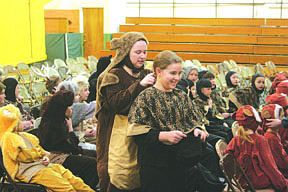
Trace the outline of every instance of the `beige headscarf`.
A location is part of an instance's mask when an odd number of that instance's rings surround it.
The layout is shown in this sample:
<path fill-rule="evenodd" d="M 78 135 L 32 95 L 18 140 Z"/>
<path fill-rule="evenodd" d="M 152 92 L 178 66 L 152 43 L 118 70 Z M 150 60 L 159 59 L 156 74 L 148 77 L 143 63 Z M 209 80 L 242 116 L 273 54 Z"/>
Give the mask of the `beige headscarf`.
<path fill-rule="evenodd" d="M 112 49 L 116 49 L 116 55 L 108 66 L 103 73 L 99 76 L 97 84 L 96 108 L 96 118 L 98 113 L 101 109 L 103 104 L 104 98 L 104 97 L 101 92 L 102 87 L 104 87 L 110 85 L 116 84 L 119 82 L 119 78 L 115 75 L 108 72 L 122 61 L 125 57 L 130 51 L 132 47 L 137 41 L 142 40 L 146 41 L 147 45 L 149 43 L 143 33 L 137 32 L 128 32 L 123 35 L 119 38 L 113 38 L 111 42 L 111 45 Z"/>

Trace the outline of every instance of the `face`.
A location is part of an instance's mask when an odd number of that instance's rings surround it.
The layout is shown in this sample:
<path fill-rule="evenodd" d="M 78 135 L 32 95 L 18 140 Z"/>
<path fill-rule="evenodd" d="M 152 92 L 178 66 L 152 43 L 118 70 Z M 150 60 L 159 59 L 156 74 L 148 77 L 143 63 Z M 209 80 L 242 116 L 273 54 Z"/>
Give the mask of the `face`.
<path fill-rule="evenodd" d="M 230 78 L 232 84 L 234 85 L 238 85 L 239 81 L 238 74 L 234 73 L 236 74 L 233 74 Z"/>
<path fill-rule="evenodd" d="M 71 117 L 72 111 L 72 106 L 70 106 L 66 109 L 65 116 L 67 117 Z"/>
<path fill-rule="evenodd" d="M 137 68 L 141 68 L 146 60 L 147 56 L 147 45 L 145 41 L 141 40 L 139 41 L 137 41 L 132 47 L 129 54 L 130 55 L 130 59 L 133 65 Z"/>
<path fill-rule="evenodd" d="M 175 63 L 168 65 L 165 69 L 161 69 L 158 67 L 156 68 L 157 80 L 157 81 L 162 88 L 163 91 L 168 92 L 173 90 L 176 86 L 178 82 L 181 78 L 182 68 L 182 63 Z"/>
<path fill-rule="evenodd" d="M 86 86 L 84 90 L 83 90 L 81 94 L 81 98 L 83 101 L 87 100 L 88 97 L 90 92 L 89 93 L 88 85 L 87 88 Z"/>
<path fill-rule="evenodd" d="M 265 86 L 265 81 L 264 77 L 257 77 L 255 80 L 255 87 L 259 90 L 263 90 Z"/>
<path fill-rule="evenodd" d="M 19 89 L 18 84 L 15 89 L 15 97 L 18 98 L 19 93 Z"/>
<path fill-rule="evenodd" d="M 4 88 L 0 94 L 0 104 L 4 104 L 4 100 L 6 96 L 5 93 L 5 91 Z"/>
<path fill-rule="evenodd" d="M 214 78 L 210 78 L 209 81 L 211 82 L 212 86 L 212 88 L 215 88 L 216 85 L 215 80 Z"/>
<path fill-rule="evenodd" d="M 194 82 L 196 82 L 198 79 L 198 71 L 194 70 L 193 70 L 189 73 L 188 78 L 189 79 Z"/>
<path fill-rule="evenodd" d="M 194 98 L 196 97 L 196 87 L 194 86 L 191 87 L 191 92 Z"/>
<path fill-rule="evenodd" d="M 201 88 L 201 91 L 205 96 L 210 97 L 212 90 L 211 88 Z"/>

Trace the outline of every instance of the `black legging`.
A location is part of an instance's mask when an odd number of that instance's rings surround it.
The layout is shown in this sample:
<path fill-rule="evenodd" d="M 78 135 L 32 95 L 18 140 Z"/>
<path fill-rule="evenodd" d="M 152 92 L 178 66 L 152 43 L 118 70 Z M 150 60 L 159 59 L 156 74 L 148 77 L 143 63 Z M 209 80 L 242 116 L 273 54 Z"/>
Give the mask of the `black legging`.
<path fill-rule="evenodd" d="M 85 184 L 89 185 L 92 189 L 96 190 L 96 184 L 97 186 L 99 180 L 97 170 L 97 163 L 96 158 L 90 157 L 83 155 L 84 156 L 73 155 L 69 155 L 66 159 L 62 165 L 66 168 L 70 170 L 74 175 L 79 177 L 83 180 Z"/>

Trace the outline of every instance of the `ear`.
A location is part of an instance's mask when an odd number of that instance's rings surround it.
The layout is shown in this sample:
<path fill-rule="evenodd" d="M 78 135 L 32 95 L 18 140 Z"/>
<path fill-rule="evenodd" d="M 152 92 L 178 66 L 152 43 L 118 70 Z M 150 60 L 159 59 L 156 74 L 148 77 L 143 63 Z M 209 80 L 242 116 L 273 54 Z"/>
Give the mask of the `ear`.
<path fill-rule="evenodd" d="M 161 71 L 160 67 L 156 67 L 155 70 L 156 75 L 159 75 Z"/>

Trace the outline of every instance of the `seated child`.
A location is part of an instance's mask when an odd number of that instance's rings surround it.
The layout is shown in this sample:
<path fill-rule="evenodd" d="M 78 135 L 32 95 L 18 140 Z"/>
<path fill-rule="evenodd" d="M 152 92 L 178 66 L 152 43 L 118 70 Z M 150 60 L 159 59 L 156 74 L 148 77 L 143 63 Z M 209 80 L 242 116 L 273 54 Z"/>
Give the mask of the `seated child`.
<path fill-rule="evenodd" d="M 235 136 L 228 145 L 224 153 L 228 153 L 234 156 L 237 160 L 248 177 L 251 183 L 255 189 L 273 188 L 278 191 L 287 191 L 288 182 L 282 174 L 278 169 L 276 164 L 273 158 L 270 148 L 267 143 L 264 136 L 255 134 L 255 132 L 261 119 L 256 109 L 248 105 L 246 105 L 239 108 L 233 116 L 234 119 L 238 121 L 239 126 L 238 130 L 239 136 Z M 242 186 L 246 186 L 246 182 L 240 175 L 239 181 Z"/>
<path fill-rule="evenodd" d="M 197 110 L 202 117 L 205 124 L 206 129 L 209 134 L 208 141 L 210 144 L 214 146 L 219 139 L 224 139 L 226 143 L 229 143 L 233 136 L 231 128 L 228 127 L 224 121 L 224 117 L 220 114 L 216 108 L 216 106 L 212 100 L 211 98 L 212 86 L 211 82 L 207 79 L 200 79 L 196 84 L 196 89 L 198 97 L 196 97 L 193 101 L 194 106 L 197 106 Z M 218 136 L 220 136 L 215 139 L 213 139 L 214 135 Z M 212 136 L 213 136 L 212 140 L 210 140 Z"/>
<path fill-rule="evenodd" d="M 4 165 L 13 180 L 22 181 L 28 183 L 35 183 L 40 184 L 46 187 L 47 191 L 94 191 L 86 184 L 81 179 L 73 175 L 69 170 L 58 164 L 49 164 L 49 152 L 44 151 L 39 144 L 39 140 L 34 136 L 28 133 L 22 132 L 22 121 L 20 120 L 21 116 L 19 109 L 10 103 L 9 105 L 5 106 L 0 109 L 0 138 L 1 142 L 0 144 L 2 149 Z"/>
<path fill-rule="evenodd" d="M 261 112 L 261 116 L 263 120 L 262 128 L 265 133 L 265 137 L 269 145 L 275 161 L 278 167 L 278 168 L 287 179 L 288 173 L 288 156 L 284 149 L 282 143 L 281 145 L 281 141 L 280 136 L 278 132 L 279 128 L 268 128 L 266 124 L 267 122 L 266 118 L 267 119 L 282 119 L 284 115 L 283 109 L 280 105 L 276 104 L 271 104 L 264 106 Z"/>

